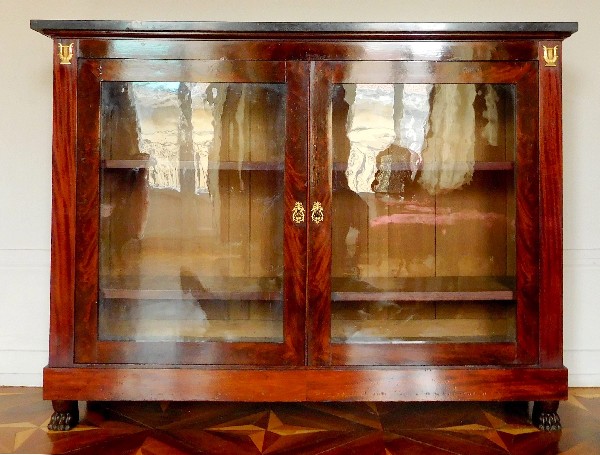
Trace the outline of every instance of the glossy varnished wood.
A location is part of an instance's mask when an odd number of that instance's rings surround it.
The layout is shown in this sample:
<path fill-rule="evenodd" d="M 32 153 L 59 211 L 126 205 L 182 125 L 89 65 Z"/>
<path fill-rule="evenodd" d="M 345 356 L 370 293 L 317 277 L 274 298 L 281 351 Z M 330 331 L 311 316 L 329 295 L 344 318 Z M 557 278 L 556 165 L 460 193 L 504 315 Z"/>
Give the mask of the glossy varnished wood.
<path fill-rule="evenodd" d="M 442 41 L 345 41 L 341 43 L 333 41 L 319 41 L 312 39 L 292 39 L 286 37 L 279 40 L 219 40 L 185 41 L 153 38 L 118 40 L 81 38 L 80 43 L 80 58 L 106 58 L 151 59 L 214 60 L 224 59 L 237 60 L 349 60 L 353 61 L 370 60 L 380 60 L 467 61 L 466 55 L 475 50 L 478 59 L 485 61 L 523 61 L 535 59 L 537 55 L 537 49 L 534 43 L 527 41 L 508 40 L 492 42 L 486 41 L 464 42 Z"/>
<path fill-rule="evenodd" d="M 367 83 L 390 84 L 402 82 L 411 84 L 460 83 L 469 84 L 480 83 L 503 84 L 516 84 L 525 77 L 530 77 L 537 65 L 532 62 L 451 62 L 383 61 L 361 62 L 331 62 L 327 68 L 331 75 L 329 83 Z"/>
<path fill-rule="evenodd" d="M 515 343 L 452 343 L 446 342 L 422 344 L 396 342 L 392 343 L 362 344 L 358 342 L 331 344 L 330 329 L 322 319 L 331 313 L 331 301 L 337 294 L 327 297 L 332 285 L 322 279 L 317 283 L 310 281 L 311 295 L 315 297 L 313 307 L 309 312 L 313 317 L 313 336 L 319 343 L 318 351 L 324 353 L 322 361 L 328 360 L 334 365 L 421 365 L 494 364 L 535 363 L 538 355 L 538 229 L 538 126 L 537 122 L 538 98 L 537 62 L 431 62 L 363 61 L 359 62 L 316 62 L 311 102 L 314 126 L 312 130 L 312 155 L 318 170 L 311 169 L 313 182 L 322 179 L 323 169 L 332 169 L 329 135 L 331 128 L 328 117 L 329 102 L 333 84 L 356 83 L 479 83 L 510 84 L 514 86 L 517 101 L 516 122 L 517 153 L 515 158 L 517 194 L 517 279 L 515 296 L 517 303 L 517 338 Z M 325 254 L 329 257 L 331 253 L 327 248 L 332 239 L 318 232 L 313 240 L 311 231 L 312 251 L 315 277 L 331 276 L 331 264 L 322 259 Z M 387 297 L 391 300 L 413 300 L 409 293 L 380 294 L 365 292 L 361 299 L 380 300 Z M 435 301 L 439 296 L 434 292 L 414 293 L 414 301 Z M 314 190 L 321 199 L 329 201 L 331 193 L 325 193 L 318 188 Z M 482 293 L 477 297 L 483 300 L 490 297 Z M 512 299 L 513 295 L 502 294 L 502 298 Z M 323 224 L 329 234 L 332 226 Z M 476 298 L 465 293 L 464 298 Z M 450 292 L 442 300 L 451 298 Z M 332 210 L 326 205 L 326 214 Z"/>
<path fill-rule="evenodd" d="M 98 276 L 99 242 L 98 243 L 99 229 L 100 181 L 99 177 L 100 163 L 100 115 L 88 115 L 90 108 L 99 113 L 101 93 L 100 88 L 100 70 L 89 62 L 83 61 L 80 65 L 78 89 L 81 94 L 78 101 L 77 156 L 78 172 L 76 249 L 77 259 L 75 266 L 76 274 L 75 299 L 75 362 L 94 362 L 96 358 L 98 335 Z"/>
<path fill-rule="evenodd" d="M 327 368 L 313 369 L 255 369 L 135 368 L 90 367 L 86 368 L 45 368 L 44 373 L 44 398 L 74 400 L 146 400 L 289 401 L 344 401 L 365 400 L 372 401 L 503 400 L 559 400 L 567 398 L 566 369 L 468 367 L 433 368 L 429 367 L 342 369 Z"/>
<path fill-rule="evenodd" d="M 533 63 L 531 70 L 520 78 L 516 86 L 517 111 L 516 116 L 516 140 L 517 144 L 516 161 L 516 249 L 517 335 L 518 359 L 524 363 L 535 363 L 539 355 L 539 263 L 540 257 L 538 241 L 540 221 L 538 208 L 539 174 L 539 152 L 538 89 L 537 62 Z"/>
<path fill-rule="evenodd" d="M 175 65 L 170 60 L 157 60 L 147 61 L 134 59 L 120 60 L 104 59 L 106 60 L 93 60 L 93 64 L 101 74 L 102 81 L 169 81 L 238 83 L 249 82 L 264 82 L 281 83 L 285 81 L 285 62 L 268 61 L 270 62 L 254 61 L 247 64 L 237 61 L 187 60 Z"/>
<path fill-rule="evenodd" d="M 329 365 L 331 361 L 330 343 L 331 335 L 331 313 L 330 309 L 332 249 L 331 234 L 332 229 L 331 190 L 332 186 L 331 175 L 332 160 L 328 132 L 330 127 L 328 117 L 331 96 L 330 87 L 325 76 L 330 70 L 321 62 L 312 62 L 311 67 L 310 127 L 309 160 L 309 193 L 308 208 L 309 228 L 308 255 L 308 278 L 307 287 L 309 295 L 307 306 L 308 365 Z M 312 220 L 310 212 L 314 204 L 320 204 L 323 208 L 323 221 L 318 223 Z"/>
<path fill-rule="evenodd" d="M 55 38 L 55 43 L 74 44 L 75 56 L 71 65 L 60 65 L 55 50 L 54 79 L 53 193 L 50 363 L 44 373 L 44 398 L 57 402 L 58 412 L 74 412 L 74 400 L 344 401 L 535 400 L 543 422 L 553 422 L 556 401 L 566 399 L 567 371 L 562 365 L 562 256 L 561 41 L 576 30 L 576 24 L 265 24 L 32 21 L 33 28 Z M 99 251 L 100 171 L 116 172 L 134 168 L 137 160 L 100 159 L 101 84 L 106 81 L 134 81 L 259 82 L 286 84 L 285 163 L 276 165 L 248 161 L 233 165 L 228 150 L 222 168 L 210 170 L 224 173 L 222 188 L 227 188 L 235 172 L 257 171 L 264 192 L 271 188 L 269 182 L 284 175 L 283 214 L 284 293 L 244 294 L 242 284 L 234 296 L 284 301 L 282 342 L 171 341 L 161 342 L 99 339 L 98 299 L 108 297 L 99 292 Z M 346 170 L 333 162 L 331 106 L 333 85 L 345 83 L 427 83 L 500 84 L 514 86 L 516 102 L 514 120 L 509 120 L 505 140 L 515 131 L 516 157 L 476 163 L 479 180 L 472 185 L 479 192 L 515 174 L 515 191 L 505 184 L 506 199 L 516 199 L 516 284 L 476 290 L 419 289 L 346 292 L 332 284 L 332 252 L 333 176 Z M 490 307 L 516 301 L 516 336 L 473 342 L 395 340 L 375 344 L 332 341 L 331 303 L 378 301 L 383 298 L 395 303 L 406 300 L 409 307 L 420 311 L 418 305 L 459 305 L 490 300 Z M 543 46 L 559 48 L 558 67 L 544 66 Z M 229 191 L 227 202 L 249 216 L 249 203 Z M 304 205 L 306 220 L 295 224 L 290 215 L 297 201 Z M 111 287 L 116 297 L 153 297 L 152 293 L 127 294 L 132 289 Z M 310 219 L 314 203 L 322 204 L 324 219 L 318 223 Z M 234 237 L 243 230 L 228 223 Z M 445 201 L 451 210 L 457 200 Z M 192 168 L 188 156 L 182 166 Z M 198 294 L 198 300 L 206 301 L 209 296 Z M 450 256 L 455 245 L 444 250 Z"/>
<path fill-rule="evenodd" d="M 387 344 L 383 342 L 370 344 L 366 343 L 334 343 L 330 345 L 331 357 L 331 364 L 336 365 L 355 365 L 359 366 L 378 365 L 386 366 L 395 365 L 411 365 L 416 366 L 439 365 L 459 365 L 464 364 L 468 361 L 470 365 L 507 365 L 519 363 L 516 343 L 502 342 L 494 342 L 464 343 L 432 340 L 428 342 L 395 342 Z"/>
<path fill-rule="evenodd" d="M 287 329 L 286 343 L 268 343 L 208 341 L 196 342 L 174 341 L 146 341 L 142 342 L 126 341 L 97 341 L 95 363 L 106 364 L 128 364 L 132 363 L 162 365 L 215 365 L 264 365 L 276 366 L 281 365 L 293 365 L 304 358 L 297 351 L 299 344 L 297 340 L 299 335 Z"/>
<path fill-rule="evenodd" d="M 50 330 L 49 363 L 54 366 L 67 366 L 73 363 L 74 298 L 76 253 L 76 172 L 77 168 L 76 154 L 77 83 L 78 71 L 76 60 L 70 65 L 60 65 L 58 54 L 54 51 L 53 116 L 52 176 L 52 189 L 51 266 L 50 297 Z M 71 44 L 58 39 L 53 42 L 53 49 L 57 49 L 59 43 L 66 45 Z M 74 55 L 78 48 L 74 45 Z"/>
<path fill-rule="evenodd" d="M 184 341 L 145 342 L 100 340 L 98 319 L 99 273 L 99 242 L 100 182 L 98 177 L 101 166 L 101 136 L 100 117 L 96 114 L 101 111 L 101 82 L 108 81 L 151 80 L 155 81 L 226 82 L 257 82 L 284 83 L 290 81 L 287 93 L 288 116 L 286 136 L 297 139 L 287 143 L 285 168 L 286 188 L 286 213 L 290 213 L 295 200 L 305 201 L 306 195 L 306 116 L 306 84 L 300 63 L 270 62 L 229 62 L 213 61 L 191 62 L 183 66 L 161 61 L 149 64 L 136 60 L 82 60 L 80 66 L 79 91 L 84 94 L 79 100 L 78 152 L 80 189 L 77 193 L 77 272 L 75 324 L 75 362 L 80 363 L 127 363 L 225 365 L 295 365 L 304 363 L 305 273 L 306 263 L 300 246 L 306 243 L 305 226 L 295 226 L 288 215 L 283 221 L 286 240 L 284 293 L 287 304 L 284 309 L 284 339 L 282 343 L 209 341 L 194 342 Z M 177 360 L 172 358 L 173 352 L 177 352 Z"/>
<path fill-rule="evenodd" d="M 301 224 L 294 222 L 291 215 L 295 206 L 299 201 L 306 210 L 307 202 L 308 121 L 308 101 L 306 94 L 309 88 L 309 72 L 305 62 L 288 62 L 286 66 L 287 94 L 287 143 L 285 163 L 284 223 L 284 257 L 285 267 L 284 276 L 285 284 L 284 288 L 285 298 L 284 318 L 285 322 L 284 331 L 287 349 L 295 364 L 302 365 L 306 363 L 306 321 L 307 237 L 308 216 Z"/>
<path fill-rule="evenodd" d="M 539 59 L 543 63 L 543 46 L 550 47 L 558 46 L 559 59 L 555 68 L 543 64 L 540 68 L 540 217 L 542 221 L 540 235 L 540 326 L 544 328 L 540 335 L 540 363 L 547 365 L 562 365 L 563 327 L 562 321 L 563 271 L 563 245 L 562 232 L 563 228 L 562 215 L 563 206 L 562 185 L 562 89 L 561 82 L 562 60 L 562 47 L 559 40 L 539 43 Z"/>

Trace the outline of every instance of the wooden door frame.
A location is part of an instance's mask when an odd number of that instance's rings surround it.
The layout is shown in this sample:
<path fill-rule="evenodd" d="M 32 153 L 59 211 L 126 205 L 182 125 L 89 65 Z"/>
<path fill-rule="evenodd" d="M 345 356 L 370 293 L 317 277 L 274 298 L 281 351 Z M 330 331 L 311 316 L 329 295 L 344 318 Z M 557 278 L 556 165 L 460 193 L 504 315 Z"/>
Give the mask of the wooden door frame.
<path fill-rule="evenodd" d="M 312 366 L 345 365 L 484 365 L 537 364 L 539 352 L 539 185 L 538 61 L 501 61 L 422 62 L 408 61 L 320 61 L 313 63 L 311 71 L 311 111 L 309 177 L 310 181 L 309 206 L 318 201 L 323 205 L 325 216 L 321 224 L 310 223 L 309 231 L 308 302 L 308 364 Z M 517 224 L 516 342 L 464 343 L 420 343 L 335 344 L 331 342 L 331 282 L 332 154 L 329 137 L 330 108 L 332 84 L 359 83 L 472 83 L 513 84 L 515 88 L 516 106 L 516 160 Z"/>
<path fill-rule="evenodd" d="M 74 332 L 74 364 L 85 364 L 232 365 L 265 366 L 282 365 L 295 366 L 305 364 L 305 276 L 306 270 L 305 249 L 297 246 L 306 244 L 306 225 L 292 224 L 290 206 L 295 200 L 306 201 L 306 117 L 295 115 L 308 107 L 307 79 L 300 64 L 280 61 L 211 61 L 205 60 L 171 61 L 160 60 L 80 59 L 79 64 L 78 94 L 77 157 L 78 163 L 76 201 Z M 284 232 L 284 318 L 283 341 L 279 343 L 231 342 L 147 342 L 99 340 L 98 325 L 99 275 L 100 132 L 101 85 L 103 81 L 136 81 L 157 81 L 286 83 L 286 134 L 286 138 L 284 185 L 284 201 L 285 213 L 281 214 Z"/>

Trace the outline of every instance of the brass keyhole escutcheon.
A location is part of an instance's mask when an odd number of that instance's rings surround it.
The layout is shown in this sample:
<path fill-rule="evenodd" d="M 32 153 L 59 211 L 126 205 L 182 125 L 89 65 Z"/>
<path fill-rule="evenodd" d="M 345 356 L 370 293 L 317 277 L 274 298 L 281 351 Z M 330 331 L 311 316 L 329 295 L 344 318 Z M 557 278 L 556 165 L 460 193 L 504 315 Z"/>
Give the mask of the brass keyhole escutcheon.
<path fill-rule="evenodd" d="M 324 215 L 323 208 L 320 202 L 314 202 L 311 211 L 311 218 L 314 223 L 317 224 L 321 223 L 324 219 Z"/>
<path fill-rule="evenodd" d="M 292 219 L 295 224 L 300 224 L 304 222 L 305 220 L 305 210 L 303 204 L 300 202 L 296 202 L 292 210 Z"/>

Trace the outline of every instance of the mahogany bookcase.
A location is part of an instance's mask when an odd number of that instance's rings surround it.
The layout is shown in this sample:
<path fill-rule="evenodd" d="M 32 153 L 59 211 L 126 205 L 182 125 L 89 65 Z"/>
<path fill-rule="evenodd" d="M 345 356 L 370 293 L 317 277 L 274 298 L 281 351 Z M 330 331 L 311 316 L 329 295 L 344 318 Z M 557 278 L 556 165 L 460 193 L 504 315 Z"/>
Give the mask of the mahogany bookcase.
<path fill-rule="evenodd" d="M 533 423 L 546 430 L 559 429 L 558 403 L 567 397 L 567 372 L 562 359 L 562 181 L 561 88 L 562 40 L 577 30 L 577 23 L 261 23 L 66 21 L 33 20 L 30 27 L 53 39 L 54 71 L 50 357 L 44 372 L 44 398 L 54 402 L 51 430 L 67 430 L 78 423 L 77 400 L 404 401 L 457 400 L 534 400 Z"/>

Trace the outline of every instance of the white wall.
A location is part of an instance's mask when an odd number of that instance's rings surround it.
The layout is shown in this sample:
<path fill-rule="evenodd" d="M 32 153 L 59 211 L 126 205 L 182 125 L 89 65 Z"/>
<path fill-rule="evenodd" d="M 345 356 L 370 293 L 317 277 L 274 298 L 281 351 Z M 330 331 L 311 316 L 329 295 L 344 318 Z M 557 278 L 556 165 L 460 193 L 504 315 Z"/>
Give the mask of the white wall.
<path fill-rule="evenodd" d="M 181 0 L 177 1 L 85 0 L 40 1 L 1 0 L 0 11 L 3 22 L 0 31 L 0 234 L 0 385 L 41 385 L 41 371 L 47 360 L 50 217 L 51 83 L 51 40 L 29 30 L 29 19 L 93 19 L 279 21 L 579 21 L 580 31 L 565 42 L 563 55 L 564 69 L 565 231 L 565 363 L 569 367 L 571 386 L 600 386 L 600 237 L 599 233 L 600 219 L 600 163 L 597 157 L 600 140 L 600 90 L 596 87 L 600 73 L 600 3 L 596 0 L 501 0 L 423 0 L 410 2 L 393 0 L 237 0 Z"/>

